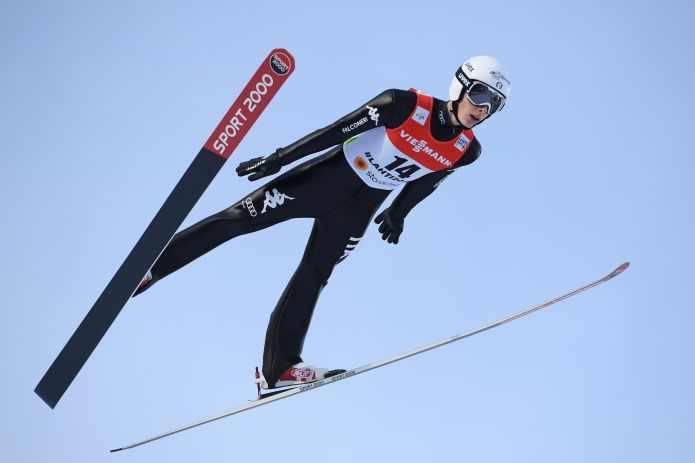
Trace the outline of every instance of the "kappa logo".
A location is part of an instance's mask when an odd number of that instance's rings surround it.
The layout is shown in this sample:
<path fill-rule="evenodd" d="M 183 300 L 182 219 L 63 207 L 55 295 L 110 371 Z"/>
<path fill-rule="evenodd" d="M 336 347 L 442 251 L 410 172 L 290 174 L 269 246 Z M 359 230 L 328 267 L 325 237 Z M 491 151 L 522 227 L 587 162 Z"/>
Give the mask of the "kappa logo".
<path fill-rule="evenodd" d="M 294 200 L 295 198 L 288 196 L 284 193 L 280 193 L 276 188 L 273 188 L 272 193 L 268 191 L 265 191 L 265 196 L 264 205 L 261 214 L 265 213 L 268 207 L 273 209 L 276 207 L 284 204 L 285 200 Z"/>
<path fill-rule="evenodd" d="M 369 106 L 370 105 L 366 105 L 366 107 L 369 111 L 369 115 L 371 120 L 375 121 L 375 126 L 378 125 L 378 121 L 379 117 L 378 108 Z"/>
<path fill-rule="evenodd" d="M 417 106 L 413 115 L 412 118 L 415 122 L 422 126 L 424 126 L 428 117 L 430 113 L 430 111 L 422 107 L 418 106 Z"/>

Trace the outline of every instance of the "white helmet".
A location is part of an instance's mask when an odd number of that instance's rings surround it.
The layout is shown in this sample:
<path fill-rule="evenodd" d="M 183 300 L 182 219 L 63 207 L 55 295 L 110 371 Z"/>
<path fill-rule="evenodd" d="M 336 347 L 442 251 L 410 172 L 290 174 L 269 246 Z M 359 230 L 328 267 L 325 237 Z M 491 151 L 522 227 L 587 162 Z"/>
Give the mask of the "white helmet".
<path fill-rule="evenodd" d="M 476 56 L 468 60 L 456 71 L 449 90 L 449 96 L 450 100 L 457 102 L 461 100 L 465 93 L 477 82 L 484 84 L 491 89 L 501 98 L 492 105 L 488 105 L 490 114 L 502 109 L 510 91 L 510 83 L 509 74 L 501 63 L 495 58 L 488 56 Z"/>

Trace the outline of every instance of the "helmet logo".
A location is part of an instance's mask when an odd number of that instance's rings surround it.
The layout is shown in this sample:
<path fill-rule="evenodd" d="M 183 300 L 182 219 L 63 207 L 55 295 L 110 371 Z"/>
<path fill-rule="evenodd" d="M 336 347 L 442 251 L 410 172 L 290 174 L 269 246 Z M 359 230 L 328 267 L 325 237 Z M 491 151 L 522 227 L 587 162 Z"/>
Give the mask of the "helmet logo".
<path fill-rule="evenodd" d="M 507 83 L 507 85 L 511 85 L 510 82 L 502 73 L 498 71 L 493 70 L 489 72 L 492 77 L 499 81 L 503 81 Z M 502 87 L 498 85 L 498 89 Z M 498 82 L 499 85 L 502 82 Z"/>
<path fill-rule="evenodd" d="M 467 88 L 468 87 L 471 85 L 470 81 L 468 80 L 463 72 L 461 72 L 457 73 L 457 75 L 458 80 Z"/>
<path fill-rule="evenodd" d="M 496 84 L 496 86 L 498 89 L 502 89 L 503 85 L 502 82 L 498 81 Z"/>
<path fill-rule="evenodd" d="M 474 72 L 474 67 L 468 62 L 467 62 L 463 65 L 465 65 L 467 69 L 471 72 Z"/>

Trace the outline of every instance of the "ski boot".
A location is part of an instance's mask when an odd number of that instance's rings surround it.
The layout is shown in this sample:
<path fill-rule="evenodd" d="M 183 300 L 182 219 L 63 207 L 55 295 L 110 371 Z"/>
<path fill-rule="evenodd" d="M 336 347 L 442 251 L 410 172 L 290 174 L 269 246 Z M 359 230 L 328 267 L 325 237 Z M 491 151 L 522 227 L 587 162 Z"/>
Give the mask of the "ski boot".
<path fill-rule="evenodd" d="M 330 370 L 327 368 L 317 368 L 303 361 L 288 368 L 280 377 L 274 385 L 269 385 L 264 376 L 259 371 L 256 367 L 256 382 L 258 390 L 259 398 L 267 397 L 292 388 L 325 379 L 345 372 L 347 370 L 341 369 Z M 262 393 L 261 389 L 274 391 Z M 276 391 L 274 389 L 282 389 Z"/>

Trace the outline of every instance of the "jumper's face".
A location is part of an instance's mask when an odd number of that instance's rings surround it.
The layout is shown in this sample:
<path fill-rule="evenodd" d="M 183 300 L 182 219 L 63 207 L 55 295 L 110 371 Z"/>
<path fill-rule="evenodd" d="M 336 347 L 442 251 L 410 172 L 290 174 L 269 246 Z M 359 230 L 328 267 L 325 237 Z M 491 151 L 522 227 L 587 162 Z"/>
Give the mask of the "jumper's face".
<path fill-rule="evenodd" d="M 488 112 L 488 108 L 486 105 L 478 106 L 471 103 L 467 96 L 464 96 L 458 106 L 458 110 L 457 114 L 458 118 L 466 127 L 471 128 L 481 122 L 489 116 Z"/>

